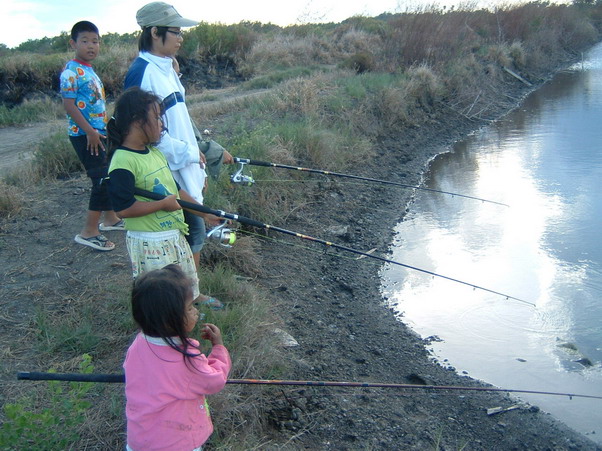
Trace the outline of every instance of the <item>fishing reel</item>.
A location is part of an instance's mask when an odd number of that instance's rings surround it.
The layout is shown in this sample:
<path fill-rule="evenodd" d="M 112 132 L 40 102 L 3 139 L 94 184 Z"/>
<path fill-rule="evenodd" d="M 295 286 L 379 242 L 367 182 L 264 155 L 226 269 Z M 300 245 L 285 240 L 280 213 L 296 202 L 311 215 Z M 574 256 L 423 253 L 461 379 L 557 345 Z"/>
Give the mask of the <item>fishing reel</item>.
<path fill-rule="evenodd" d="M 228 221 L 224 221 L 223 223 L 213 228 L 207 233 L 206 238 L 216 241 L 221 245 L 228 248 L 232 247 L 236 240 L 236 235 L 234 231 L 226 227 Z"/>
<path fill-rule="evenodd" d="M 208 129 L 204 129 L 201 133 L 201 137 L 203 141 L 207 141 L 211 140 L 212 131 Z"/>
<path fill-rule="evenodd" d="M 239 162 L 240 166 L 237 172 L 231 175 L 230 179 L 232 184 L 239 184 L 248 186 L 252 186 L 255 182 L 251 174 L 248 175 L 244 174 L 245 164 L 247 163 Z"/>

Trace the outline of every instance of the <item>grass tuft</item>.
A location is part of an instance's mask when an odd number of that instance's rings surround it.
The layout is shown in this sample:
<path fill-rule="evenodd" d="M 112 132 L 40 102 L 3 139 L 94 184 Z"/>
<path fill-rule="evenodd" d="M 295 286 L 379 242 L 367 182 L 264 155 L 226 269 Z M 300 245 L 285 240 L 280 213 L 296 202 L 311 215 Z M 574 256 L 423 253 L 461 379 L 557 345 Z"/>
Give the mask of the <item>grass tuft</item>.
<path fill-rule="evenodd" d="M 81 172 L 83 168 L 64 130 L 52 133 L 47 137 L 42 139 L 36 146 L 33 155 L 33 159 L 26 162 L 4 177 L 6 183 L 19 187 L 25 188 L 32 183 L 36 183 L 45 179 L 66 178 L 75 173 Z"/>
<path fill-rule="evenodd" d="M 9 218 L 18 214 L 21 210 L 23 206 L 24 198 L 20 190 L 14 186 L 8 184 L 0 180 L 0 218 Z"/>

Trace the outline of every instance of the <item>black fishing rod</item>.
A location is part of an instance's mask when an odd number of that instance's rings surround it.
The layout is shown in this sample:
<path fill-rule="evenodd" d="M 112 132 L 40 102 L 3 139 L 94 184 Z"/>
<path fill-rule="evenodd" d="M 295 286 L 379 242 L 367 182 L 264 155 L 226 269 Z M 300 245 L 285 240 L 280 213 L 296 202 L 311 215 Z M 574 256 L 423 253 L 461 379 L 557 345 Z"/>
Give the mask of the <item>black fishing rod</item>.
<path fill-rule="evenodd" d="M 240 168 L 236 173 L 231 176 L 231 181 L 234 183 L 252 185 L 254 182 L 253 178 L 244 174 L 244 165 L 248 164 L 258 166 L 278 168 L 301 171 L 306 172 L 348 178 L 408 188 L 444 194 L 477 200 L 494 204 L 508 207 L 509 205 L 503 203 L 472 196 L 439 190 L 384 180 L 341 173 L 333 172 L 324 170 L 307 168 L 281 164 L 273 163 L 243 158 L 233 157 L 234 162 L 242 164 Z"/>
<path fill-rule="evenodd" d="M 539 391 L 519 389 L 509 389 L 489 387 L 477 387 L 451 386 L 430 385 L 362 382 L 336 381 L 319 381 L 285 380 L 243 379 L 227 379 L 226 384 L 260 385 L 331 387 L 372 388 L 393 388 L 397 389 L 426 390 L 465 391 L 492 392 L 517 393 L 559 396 L 567 396 L 572 399 L 574 397 L 594 399 L 602 399 L 602 396 L 570 393 Z M 104 383 L 125 383 L 125 374 L 89 374 L 67 373 L 29 372 L 20 372 L 16 375 L 18 380 L 85 382 Z"/>
<path fill-rule="evenodd" d="M 400 266 L 465 285 L 510 299 L 511 299 L 534 306 L 535 304 L 513 296 L 467 282 L 413 266 L 401 263 L 390 259 L 324 240 L 307 235 L 257 221 L 257 220 L 220 210 L 215 210 L 203 205 L 193 203 L 178 199 L 178 202 L 182 208 L 210 214 L 220 217 L 236 221 L 250 226 L 268 230 L 272 230 L 306 240 L 316 242 L 326 246 L 360 255 L 387 263 Z M 160 200 L 166 197 L 161 194 L 152 192 L 138 188 L 134 188 L 134 193 L 140 196 L 155 200 Z"/>

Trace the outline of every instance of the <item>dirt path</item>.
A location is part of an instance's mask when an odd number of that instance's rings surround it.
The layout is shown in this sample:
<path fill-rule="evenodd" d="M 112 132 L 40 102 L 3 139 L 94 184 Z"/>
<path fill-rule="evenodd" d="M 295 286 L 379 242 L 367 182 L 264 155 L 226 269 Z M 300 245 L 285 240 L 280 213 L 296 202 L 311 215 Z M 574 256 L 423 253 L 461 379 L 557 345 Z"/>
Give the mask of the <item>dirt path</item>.
<path fill-rule="evenodd" d="M 42 139 L 57 130 L 60 130 L 62 123 L 56 121 L 15 127 L 10 127 L 0 128 L 0 175 L 23 161 L 27 161 L 32 158 L 35 147 Z"/>

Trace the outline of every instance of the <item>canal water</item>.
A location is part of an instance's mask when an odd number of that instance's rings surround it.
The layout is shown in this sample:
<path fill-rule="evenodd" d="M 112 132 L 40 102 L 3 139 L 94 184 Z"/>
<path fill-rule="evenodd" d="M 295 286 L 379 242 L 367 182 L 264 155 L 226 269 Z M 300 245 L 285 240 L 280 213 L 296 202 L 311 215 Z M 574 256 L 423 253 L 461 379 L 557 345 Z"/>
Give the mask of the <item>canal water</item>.
<path fill-rule="evenodd" d="M 585 55 L 584 61 L 563 72 L 527 98 L 518 110 L 469 137 L 432 161 L 425 186 L 434 189 L 455 192 L 505 203 L 509 207 L 419 190 L 407 216 L 397 227 L 390 257 L 395 260 L 513 296 L 525 302 L 507 298 L 397 266 L 385 266 L 382 271 L 383 292 L 388 303 L 397 311 L 400 319 L 425 338 L 429 337 L 434 358 L 444 365 L 502 388 L 584 394 L 602 396 L 602 44 Z M 595 441 L 602 444 L 602 400 L 521 394 L 519 398 L 544 410 Z"/>

